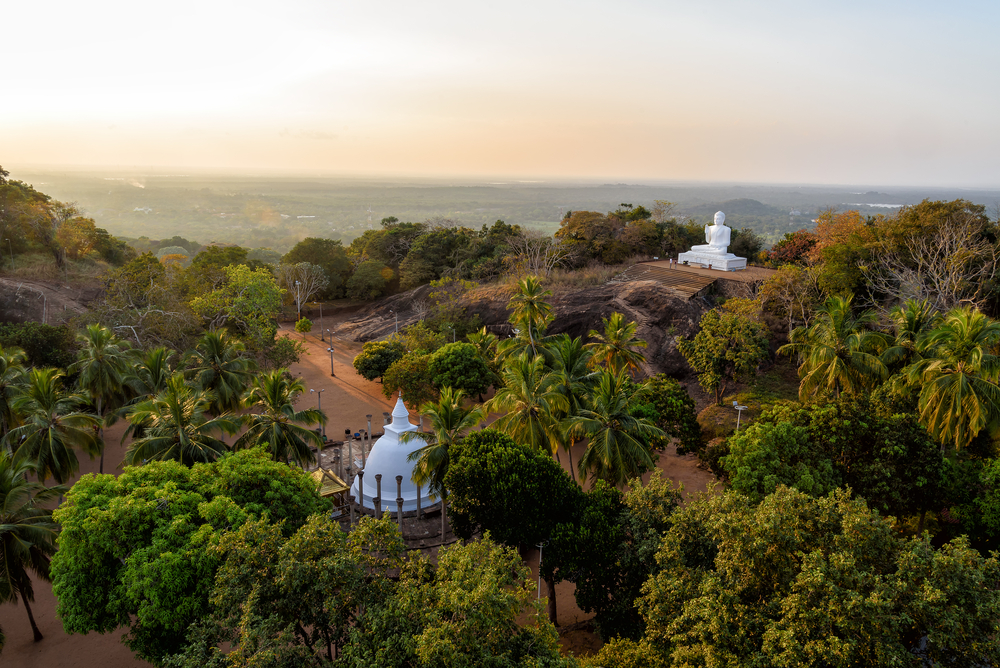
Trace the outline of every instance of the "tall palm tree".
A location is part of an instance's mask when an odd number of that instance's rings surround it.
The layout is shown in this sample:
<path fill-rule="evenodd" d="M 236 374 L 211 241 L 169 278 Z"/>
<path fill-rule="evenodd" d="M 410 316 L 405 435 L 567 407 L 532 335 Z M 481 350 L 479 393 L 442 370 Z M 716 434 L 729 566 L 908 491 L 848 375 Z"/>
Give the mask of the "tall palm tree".
<path fill-rule="evenodd" d="M 288 462 L 292 457 L 303 467 L 313 466 L 317 461 L 309 445 L 322 448 L 323 438 L 307 426 L 326 424 L 326 415 L 318 409 L 295 410 L 294 401 L 306 390 L 302 379 L 289 379 L 285 369 L 277 369 L 257 377 L 244 399 L 244 406 L 251 409 L 260 409 L 260 413 L 253 413 L 242 418 L 248 430 L 234 443 L 234 450 L 244 449 L 267 443 L 275 460 Z"/>
<path fill-rule="evenodd" d="M 555 422 L 552 410 L 567 410 L 567 399 L 554 389 L 555 376 L 546 372 L 544 360 L 541 355 L 533 356 L 527 351 L 520 356 L 509 360 L 502 373 L 502 385 L 484 407 L 487 412 L 497 412 L 503 415 L 493 423 L 493 427 L 507 434 L 516 441 L 541 451 L 555 454 L 559 441 L 554 438 Z"/>
<path fill-rule="evenodd" d="M 922 352 L 927 335 L 940 324 L 941 318 L 939 314 L 934 312 L 927 300 L 919 301 L 908 299 L 903 305 L 894 307 L 889 316 L 893 330 L 893 342 L 882 354 L 881 358 L 887 368 L 898 370 L 922 358 Z"/>
<path fill-rule="evenodd" d="M 126 387 L 125 380 L 133 353 L 129 344 L 116 337 L 112 331 L 100 325 L 92 324 L 76 337 L 82 345 L 77 362 L 71 365 L 70 371 L 79 374 L 77 381 L 79 387 L 89 393 L 93 401 L 98 417 L 104 420 L 106 411 L 124 403 Z M 102 447 L 99 472 L 103 474 L 104 452 Z M 100 434 L 103 445 L 103 429 Z"/>
<path fill-rule="evenodd" d="M 26 380 L 26 374 L 24 365 L 25 355 L 21 348 L 11 347 L 6 349 L 0 348 L 0 439 L 15 425 L 15 417 L 12 407 L 13 400 L 24 385 Z"/>
<path fill-rule="evenodd" d="M 0 603 L 23 601 L 36 642 L 43 639 L 34 618 L 29 603 L 35 601 L 31 573 L 41 580 L 50 582 L 49 564 L 51 555 L 56 552 L 56 538 L 59 527 L 52 519 L 52 511 L 45 506 L 67 491 L 64 487 L 48 488 L 38 482 L 28 482 L 27 473 L 35 471 L 34 464 L 25 457 L 0 450 Z"/>
<path fill-rule="evenodd" d="M 644 356 L 636 348 L 646 348 L 648 342 L 635 338 L 637 323 L 633 321 L 626 322 L 624 317 L 621 313 L 615 312 L 608 318 L 601 318 L 604 325 L 604 330 L 603 334 L 595 330 L 590 330 L 588 336 L 596 341 L 586 346 L 593 351 L 592 364 L 609 369 L 615 373 L 624 368 L 629 369 L 633 374 L 639 370 L 645 361 Z"/>
<path fill-rule="evenodd" d="M 993 352 L 1000 339 L 1000 323 L 989 318 L 977 310 L 967 307 L 952 310 L 944 318 L 940 326 L 928 334 L 924 342 L 924 356 L 904 369 L 903 374 L 909 386 L 920 389 L 918 404 L 921 422 L 942 445 L 953 444 L 956 449 L 966 447 L 981 430 L 1000 420 L 1000 387 L 997 383 L 1000 372 L 1000 359 Z"/>
<path fill-rule="evenodd" d="M 42 482 L 52 476 L 60 485 L 70 479 L 79 470 L 79 462 L 74 450 L 78 449 L 93 457 L 104 449 L 97 432 L 100 420 L 97 416 L 79 410 L 90 402 L 84 395 L 63 391 L 61 380 L 65 373 L 57 369 L 32 369 L 28 374 L 26 387 L 12 402 L 13 411 L 21 425 L 6 433 L 4 441 L 8 449 L 35 462 L 35 471 Z"/>
<path fill-rule="evenodd" d="M 244 344 L 223 331 L 209 331 L 196 343 L 195 348 L 186 356 L 185 365 L 187 377 L 196 381 L 201 388 L 213 392 L 213 398 L 210 412 L 217 415 L 238 409 L 244 392 L 250 383 L 253 375 L 253 361 L 243 355 L 245 348 Z"/>
<path fill-rule="evenodd" d="M 884 335 L 866 328 L 874 322 L 874 312 L 866 311 L 855 318 L 852 309 L 852 297 L 833 296 L 819 309 L 811 326 L 798 328 L 791 333 L 790 342 L 779 349 L 778 354 L 798 354 L 802 361 L 798 371 L 801 379 L 799 395 L 803 401 L 814 395 L 828 392 L 837 397 L 843 392 L 858 393 L 872 388 L 886 377 L 888 371 L 878 354 L 888 345 Z"/>
<path fill-rule="evenodd" d="M 506 341 L 501 345 L 501 355 L 505 358 L 517 356 L 529 348 L 532 355 L 539 355 L 540 348 L 544 343 L 544 335 L 549 323 L 554 319 L 551 305 L 544 299 L 552 294 L 550 290 L 544 290 L 538 278 L 533 276 L 526 276 L 518 282 L 517 289 L 507 305 L 511 313 L 509 320 L 518 331 L 518 336 L 514 339 Z"/>
<path fill-rule="evenodd" d="M 629 413 L 633 403 L 643 397 L 644 388 L 631 395 L 628 390 L 629 382 L 624 369 L 616 373 L 602 371 L 591 398 L 592 407 L 581 409 L 578 416 L 568 420 L 571 425 L 586 434 L 589 440 L 588 446 L 579 464 L 579 473 L 584 480 L 589 473 L 618 487 L 654 467 L 648 443 L 653 439 L 665 437 L 665 433 L 647 419 L 634 417 Z"/>
<path fill-rule="evenodd" d="M 109 426 L 121 419 L 127 418 L 137 404 L 152 398 L 166 389 L 167 382 L 173 374 L 170 361 L 176 352 L 164 347 L 158 347 L 143 353 L 127 372 L 124 379 L 131 399 L 106 417 L 105 423 Z M 122 443 L 129 439 L 141 438 L 144 434 L 145 427 L 142 423 L 130 423 L 122 435 Z"/>
<path fill-rule="evenodd" d="M 448 469 L 450 447 L 461 441 L 465 434 L 483 421 L 485 414 L 481 407 L 463 407 L 464 394 L 463 390 L 454 390 L 450 387 L 443 387 L 438 401 L 425 403 L 419 411 L 430 420 L 430 433 L 408 432 L 401 434 L 400 440 L 405 443 L 418 439 L 424 440 L 427 444 L 407 456 L 409 461 L 415 461 L 412 479 L 415 484 L 427 487 L 435 495 L 443 499 L 447 495 L 443 482 Z"/>
<path fill-rule="evenodd" d="M 239 423 L 228 412 L 210 419 L 206 416 L 214 398 L 212 391 L 192 387 L 185 383 L 183 375 L 178 373 L 173 375 L 167 382 L 165 390 L 155 397 L 137 404 L 129 415 L 129 420 L 133 425 L 142 424 L 145 430 L 144 435 L 132 441 L 125 454 L 125 464 L 136 465 L 152 460 L 175 460 L 188 465 L 198 462 L 209 462 L 215 460 L 228 451 L 226 444 L 211 434 L 216 433 L 234 434 L 239 428 Z"/>
<path fill-rule="evenodd" d="M 576 440 L 584 436 L 578 429 L 573 429 L 567 419 L 579 416 L 579 411 L 588 405 L 586 400 L 599 374 L 588 367 L 593 355 L 579 337 L 571 338 L 567 335 L 557 336 L 548 349 L 553 360 L 554 374 L 553 389 L 565 398 L 566 409 L 557 408 L 552 412 L 557 428 L 553 430 L 553 435 L 558 444 L 568 455 L 570 472 L 575 482 L 576 474 L 572 458 L 572 447 Z"/>

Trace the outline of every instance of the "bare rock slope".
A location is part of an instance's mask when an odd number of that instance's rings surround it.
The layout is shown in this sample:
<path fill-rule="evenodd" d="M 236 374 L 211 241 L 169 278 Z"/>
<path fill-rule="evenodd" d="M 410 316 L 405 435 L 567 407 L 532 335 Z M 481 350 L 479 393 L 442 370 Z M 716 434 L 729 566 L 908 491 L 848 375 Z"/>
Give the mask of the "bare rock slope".
<path fill-rule="evenodd" d="M 697 330 L 697 323 L 708 306 L 704 301 L 680 299 L 655 281 L 634 281 L 592 287 L 558 290 L 549 299 L 556 317 L 549 329 L 550 334 L 564 333 L 585 338 L 591 329 L 603 330 L 601 319 L 617 311 L 638 323 L 637 337 L 646 342 L 647 374 L 663 372 L 678 377 L 690 375 L 690 369 L 676 348 L 675 336 L 683 335 L 692 336 Z M 384 338 L 395 331 L 397 313 L 400 328 L 420 320 L 426 315 L 427 288 L 423 287 L 385 299 L 361 310 L 337 328 L 338 336 L 361 342 Z M 510 333 L 507 306 L 511 291 L 502 287 L 479 288 L 465 295 L 464 302 L 470 314 L 477 313 L 489 329 L 502 336 Z"/>

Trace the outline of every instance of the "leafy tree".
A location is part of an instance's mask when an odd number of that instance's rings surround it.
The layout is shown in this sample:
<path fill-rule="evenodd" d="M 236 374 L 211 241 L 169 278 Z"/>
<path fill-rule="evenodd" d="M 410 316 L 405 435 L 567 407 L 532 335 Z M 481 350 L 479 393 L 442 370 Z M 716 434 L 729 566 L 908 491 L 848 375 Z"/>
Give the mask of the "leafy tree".
<path fill-rule="evenodd" d="M 388 368 L 405 355 L 405 347 L 397 338 L 384 341 L 370 341 L 363 344 L 362 352 L 353 360 L 353 366 L 360 375 L 371 382 L 383 376 Z"/>
<path fill-rule="evenodd" d="M 383 376 L 383 394 L 387 397 L 391 397 L 397 392 L 401 392 L 405 402 L 415 409 L 425 403 L 435 400 L 437 396 L 429 369 L 430 355 L 410 352 L 406 354 L 387 369 Z"/>
<path fill-rule="evenodd" d="M 1000 322 L 994 321 L 978 311 L 966 307 L 950 311 L 944 318 L 940 326 L 929 333 L 923 343 L 925 356 L 902 370 L 910 387 L 919 388 L 919 406 L 921 422 L 943 447 L 951 443 L 958 450 L 967 446 L 978 433 L 1000 419 L 1000 387 L 996 384 L 1000 371 L 1000 359 L 993 353 L 1000 338 Z"/>
<path fill-rule="evenodd" d="M 731 241 L 728 248 L 728 252 L 741 257 L 752 259 L 757 258 L 764 248 L 765 243 L 763 238 L 752 229 L 744 227 L 738 230 L 733 230 Z"/>
<path fill-rule="evenodd" d="M 527 351 L 520 356 L 508 360 L 501 377 L 502 384 L 491 399 L 484 406 L 487 412 L 502 414 L 493 424 L 494 428 L 508 435 L 516 441 L 539 451 L 555 455 L 559 442 L 553 410 L 567 410 L 569 406 L 567 399 L 554 388 L 556 377 L 545 370 L 544 359 L 540 356 L 530 357 Z"/>
<path fill-rule="evenodd" d="M 89 325 L 78 337 L 81 347 L 77 362 L 70 367 L 70 371 L 78 374 L 77 385 L 90 394 L 98 417 L 103 421 L 108 410 L 113 410 L 124 403 L 126 386 L 125 380 L 133 352 L 127 343 L 119 339 L 108 329 L 96 324 Z M 103 474 L 104 453 L 102 447 L 99 471 Z M 103 428 L 100 435 L 103 443 Z"/>
<path fill-rule="evenodd" d="M 238 409 L 243 393 L 253 377 L 253 365 L 251 360 L 244 356 L 245 346 L 239 341 L 231 338 L 225 330 L 208 332 L 201 337 L 193 350 L 189 351 L 184 360 L 185 375 L 204 390 L 211 391 L 213 395 L 211 409 L 217 415 Z"/>
<path fill-rule="evenodd" d="M 819 290 L 815 283 L 815 273 L 813 269 L 788 264 L 781 267 L 762 284 L 759 293 L 760 303 L 766 311 L 774 315 L 785 319 L 788 333 L 794 331 L 797 322 L 807 327 L 814 314 L 813 310 L 819 297 Z"/>
<path fill-rule="evenodd" d="M 602 371 L 599 375 L 590 399 L 590 407 L 581 409 L 576 417 L 567 419 L 570 425 L 587 436 L 588 442 L 587 448 L 579 463 L 579 475 L 585 479 L 588 473 L 613 485 L 619 486 L 653 468 L 654 464 L 650 452 L 650 441 L 665 436 L 664 432 L 647 419 L 633 416 L 630 410 L 630 403 L 640 401 L 645 393 L 644 387 L 632 395 L 627 389 L 627 378 L 624 370 L 617 373 Z"/>
<path fill-rule="evenodd" d="M 811 232 L 803 229 L 795 232 L 786 233 L 783 238 L 773 245 L 768 255 L 769 261 L 774 265 L 780 266 L 786 264 L 801 264 L 805 262 L 807 256 L 811 253 L 817 242 L 817 236 Z"/>
<path fill-rule="evenodd" d="M 739 494 L 703 496 L 674 512 L 657 556 L 661 569 L 645 586 L 639 608 L 648 626 L 643 640 L 653 655 L 646 657 L 650 665 L 743 665 L 749 656 L 762 665 L 801 666 L 915 665 L 925 661 L 969 665 L 1000 660 L 992 623 L 1000 611 L 1000 597 L 995 587 L 985 585 L 1000 575 L 996 558 L 984 559 L 962 538 L 935 549 L 926 537 L 904 540 L 887 520 L 841 491 L 816 499 L 781 486 L 756 507 Z M 626 656 L 637 649 L 635 644 L 623 642 L 613 648 Z"/>
<path fill-rule="evenodd" d="M 752 499 L 758 500 L 775 491 L 778 485 L 786 485 L 813 496 L 823 496 L 839 485 L 846 485 L 856 494 L 865 498 L 869 506 L 884 514 L 902 518 L 942 506 L 944 464 L 934 442 L 912 414 L 898 413 L 879 399 L 845 396 L 835 402 L 805 406 L 780 405 L 767 410 L 749 428 L 728 440 L 730 451 L 724 462 L 732 487 Z"/>
<path fill-rule="evenodd" d="M 20 348 L 25 354 L 27 364 L 35 368 L 48 367 L 66 368 L 75 361 L 78 344 L 73 330 L 63 325 L 55 326 L 34 322 L 0 324 L 0 346 Z"/>
<path fill-rule="evenodd" d="M 671 525 L 671 515 L 680 505 L 682 492 L 656 470 L 646 486 L 638 479 L 631 481 L 628 489 L 622 492 L 600 480 L 584 495 L 573 521 L 562 523 L 555 529 L 551 543 L 546 548 L 543 569 L 546 573 L 553 571 L 559 579 L 565 578 L 574 583 L 577 605 L 586 612 L 596 612 L 595 623 L 603 640 L 621 636 L 634 639 L 642 638 L 645 625 L 634 604 L 640 598 L 642 586 L 659 568 L 655 559 L 663 534 Z"/>
<path fill-rule="evenodd" d="M 213 462 L 228 451 L 225 442 L 215 437 L 213 433 L 235 433 L 240 427 L 228 412 L 211 419 L 205 417 L 214 399 L 213 392 L 192 387 L 186 384 L 182 374 L 175 374 L 167 381 L 165 390 L 156 396 L 135 405 L 128 416 L 134 432 L 137 427 L 142 435 L 133 439 L 126 451 L 125 462 L 129 466 L 148 462 L 174 460 L 186 465 L 202 462 Z"/>
<path fill-rule="evenodd" d="M 444 270 L 454 266 L 454 257 L 457 250 L 469 243 L 467 235 L 462 230 L 453 228 L 439 228 L 421 235 L 414 241 L 405 258 L 399 265 L 400 285 L 401 289 L 410 289 L 430 282 L 441 277 Z"/>
<path fill-rule="evenodd" d="M 489 369 L 483 361 L 475 346 L 470 343 L 459 342 L 445 345 L 430 356 L 429 369 L 434 387 L 441 388 L 450 387 L 472 395 L 481 395 L 489 389 L 494 379 Z"/>
<path fill-rule="evenodd" d="M 865 328 L 874 322 L 874 313 L 868 310 L 855 318 L 852 309 L 852 297 L 829 297 L 816 314 L 814 323 L 808 328 L 800 327 L 791 333 L 790 342 L 778 350 L 778 354 L 798 354 L 802 362 L 798 370 L 801 379 L 799 394 L 802 401 L 819 394 L 829 393 L 838 398 L 842 392 L 857 393 L 872 389 L 885 379 L 887 371 L 879 356 L 887 342 L 881 334 Z"/>
<path fill-rule="evenodd" d="M 714 392 L 717 405 L 721 405 L 728 383 L 748 378 L 768 356 L 768 345 L 766 331 L 762 325 L 713 308 L 700 319 L 700 330 L 693 339 L 678 337 L 678 348 L 694 371 L 698 374 L 699 382 L 706 392 Z"/>
<path fill-rule="evenodd" d="M 294 402 L 306 390 L 303 381 L 299 378 L 289 380 L 285 368 L 257 376 L 243 401 L 244 406 L 252 411 L 256 409 L 261 412 L 247 414 L 243 420 L 246 430 L 234 443 L 233 449 L 237 450 L 266 445 L 275 460 L 287 463 L 291 457 L 304 468 L 314 466 L 317 460 L 309 446 L 322 450 L 323 440 L 321 436 L 307 427 L 326 423 L 326 415 L 317 409 L 295 410 Z"/>
<path fill-rule="evenodd" d="M 595 330 L 590 330 L 588 336 L 596 341 L 587 345 L 594 353 L 590 364 L 606 368 L 615 373 L 623 369 L 627 369 L 633 374 L 639 371 L 646 358 L 636 349 L 646 347 L 647 342 L 634 337 L 638 325 L 634 321 L 626 323 L 623 314 L 616 312 L 609 318 L 601 318 L 604 325 L 604 334 Z"/>
<path fill-rule="evenodd" d="M 572 516 L 573 509 L 579 502 L 580 490 L 561 467 L 548 456 L 525 445 L 520 445 L 508 436 L 491 428 L 471 434 L 451 448 L 449 469 L 443 483 L 450 492 L 451 503 L 449 517 L 456 535 L 468 540 L 474 533 L 488 531 L 495 540 L 510 545 L 532 545 L 550 538 L 557 524 Z M 548 577 L 550 619 L 555 623 L 554 579 Z"/>
<path fill-rule="evenodd" d="M 41 482 L 52 476 L 60 485 L 70 479 L 79 470 L 79 463 L 74 450 L 79 449 L 93 457 L 103 450 L 103 444 L 96 432 L 100 421 L 98 417 L 80 410 L 88 401 L 80 394 L 64 392 L 61 380 L 65 374 L 57 369 L 32 369 L 28 374 L 24 390 L 12 401 L 12 408 L 20 425 L 7 432 L 4 442 L 7 449 L 34 462 L 36 474 Z"/>
<path fill-rule="evenodd" d="M 662 374 L 657 374 L 645 382 L 646 390 L 644 395 L 646 400 L 650 402 L 657 412 L 657 426 L 664 431 L 666 437 L 673 437 L 679 440 L 677 452 L 683 454 L 700 451 L 703 446 L 700 426 L 697 420 L 696 404 L 687 391 L 674 379 Z"/>
<path fill-rule="evenodd" d="M 442 388 L 439 400 L 434 403 L 428 402 L 420 408 L 421 415 L 428 416 L 430 424 L 430 433 L 406 432 L 401 435 L 401 441 L 405 443 L 418 439 L 423 440 L 426 444 L 408 456 L 408 461 L 415 461 L 412 478 L 414 483 L 425 487 L 438 497 L 445 499 L 447 495 L 447 489 L 443 483 L 447 473 L 451 448 L 463 438 L 465 433 L 470 432 L 484 420 L 485 412 L 480 408 L 463 408 L 464 393 L 461 389 L 455 390 L 447 386 Z"/>
<path fill-rule="evenodd" d="M 191 308 L 208 322 L 210 328 L 217 329 L 229 325 L 247 339 L 255 347 L 262 348 L 272 341 L 277 330 L 276 317 L 280 307 L 283 292 L 268 269 L 263 268 L 252 270 L 244 265 L 231 265 L 223 268 L 226 279 L 222 285 L 207 295 L 197 297 L 190 302 Z"/>
<path fill-rule="evenodd" d="M 47 488 L 38 482 L 28 482 L 27 475 L 35 472 L 35 465 L 23 456 L 14 456 L 4 449 L 0 449 L 0 567 L 0 603 L 17 603 L 19 597 L 28 616 L 35 642 L 41 641 L 43 637 L 36 624 L 29 603 L 34 601 L 32 576 L 50 583 L 49 560 L 56 550 L 56 537 L 59 527 L 52 519 L 52 511 L 46 507 L 66 490 L 61 487 Z"/>
<path fill-rule="evenodd" d="M 251 270 L 255 267 L 250 267 L 252 262 L 247 259 L 248 249 L 234 245 L 230 246 L 210 245 L 202 250 L 193 257 L 190 267 L 184 272 L 180 282 L 186 296 L 192 297 L 216 290 L 223 286 L 229 279 L 225 268 L 232 266 L 244 266 Z"/>
<path fill-rule="evenodd" d="M 352 267 L 346 250 L 340 240 L 308 237 L 298 242 L 288 253 L 281 258 L 281 262 L 285 264 L 296 264 L 305 262 L 321 267 L 329 281 L 322 293 L 329 298 L 343 297 L 346 282 L 350 276 Z"/>
<path fill-rule="evenodd" d="M 372 260 L 368 260 L 361 263 L 356 269 L 346 284 L 346 292 L 348 297 L 359 300 L 370 301 L 377 299 L 383 295 L 389 282 L 394 274 L 385 264 Z"/>
<path fill-rule="evenodd" d="M 397 337 L 402 343 L 405 349 L 410 352 L 418 352 L 424 354 L 434 353 L 446 344 L 446 337 L 440 332 L 433 330 L 423 322 L 418 322 L 404 328 Z"/>
<path fill-rule="evenodd" d="M 295 331 L 304 334 L 310 332 L 312 329 L 312 321 L 307 318 L 303 317 L 295 323 Z"/>
<path fill-rule="evenodd" d="M 312 514 L 329 510 L 329 502 L 317 496 L 314 483 L 304 471 L 274 461 L 262 450 L 247 450 L 216 461 L 187 467 L 177 462 L 154 462 L 142 467 L 129 467 L 117 478 L 110 475 L 87 476 L 75 484 L 54 516 L 62 526 L 57 553 L 52 562 L 53 589 L 58 601 L 58 614 L 67 633 L 109 632 L 125 626 L 128 630 L 122 641 L 140 658 L 156 663 L 184 647 L 186 629 L 209 612 L 209 595 L 222 558 L 213 548 L 225 532 L 238 528 L 251 519 L 265 517 L 278 524 L 284 537 L 295 533 Z"/>

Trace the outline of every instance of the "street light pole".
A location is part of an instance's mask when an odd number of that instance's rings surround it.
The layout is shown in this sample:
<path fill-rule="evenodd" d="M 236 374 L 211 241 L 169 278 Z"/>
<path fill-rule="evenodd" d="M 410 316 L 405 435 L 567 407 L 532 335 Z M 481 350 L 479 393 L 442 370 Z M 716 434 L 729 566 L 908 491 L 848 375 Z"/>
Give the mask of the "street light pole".
<path fill-rule="evenodd" d="M 390 312 L 394 314 L 395 320 L 395 333 L 398 334 L 398 313 L 397 313 L 392 309 L 390 309 Z"/>
<path fill-rule="evenodd" d="M 321 341 L 325 341 L 324 336 L 323 327 L 322 302 L 318 302 L 319 307 L 320 311 L 320 318 L 319 325 L 321 333 Z"/>
<path fill-rule="evenodd" d="M 334 349 L 331 345 L 328 349 L 330 356 L 331 376 L 335 377 L 334 366 Z"/>
<path fill-rule="evenodd" d="M 747 409 L 747 406 L 737 404 L 739 403 L 735 399 L 733 402 L 733 407 L 737 410 L 738 414 L 738 421 L 736 429 L 736 433 L 740 432 L 739 431 L 742 412 Z"/>
<path fill-rule="evenodd" d="M 298 316 L 298 320 L 302 320 L 301 310 L 300 289 L 300 285 L 301 285 L 300 281 L 296 280 L 295 282 L 296 290 L 296 303 Z"/>
<path fill-rule="evenodd" d="M 310 390 L 311 393 L 316 392 L 317 394 L 317 410 L 322 413 L 321 404 L 321 398 L 322 394 L 325 390 L 325 388 L 319 390 L 311 389 Z M 322 436 L 325 442 L 326 437 L 325 434 L 325 424 L 321 424 L 322 432 Z"/>

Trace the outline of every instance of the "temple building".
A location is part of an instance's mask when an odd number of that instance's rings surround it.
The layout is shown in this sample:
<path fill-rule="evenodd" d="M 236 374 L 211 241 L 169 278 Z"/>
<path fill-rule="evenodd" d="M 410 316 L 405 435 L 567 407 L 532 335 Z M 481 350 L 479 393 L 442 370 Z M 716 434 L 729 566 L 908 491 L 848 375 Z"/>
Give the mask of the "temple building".
<path fill-rule="evenodd" d="M 350 493 L 364 508 L 373 509 L 378 495 L 376 475 L 381 474 L 382 509 L 393 513 L 397 512 L 397 475 L 402 475 L 401 493 L 404 513 L 417 510 L 418 489 L 411 479 L 415 462 L 408 461 L 408 456 L 427 444 L 421 437 L 405 443 L 401 442 L 400 435 L 409 432 L 416 432 L 419 427 L 409 422 L 409 414 L 400 396 L 392 412 L 392 422 L 384 427 L 384 435 L 378 439 L 372 447 L 367 459 L 363 477 L 355 477 Z M 421 507 L 425 509 L 437 501 L 432 500 L 426 488 L 420 488 Z M 359 481 L 363 478 L 363 488 L 359 490 Z"/>

